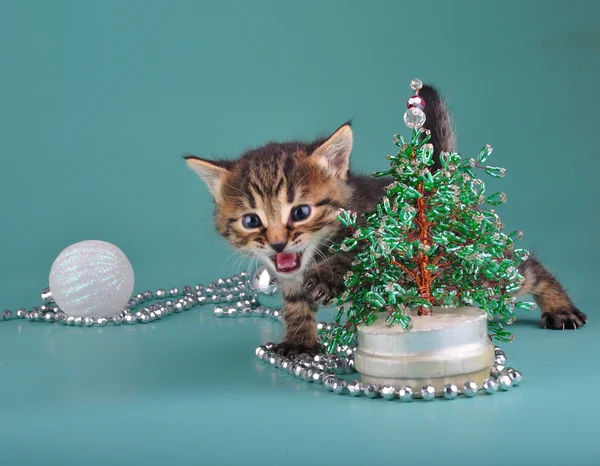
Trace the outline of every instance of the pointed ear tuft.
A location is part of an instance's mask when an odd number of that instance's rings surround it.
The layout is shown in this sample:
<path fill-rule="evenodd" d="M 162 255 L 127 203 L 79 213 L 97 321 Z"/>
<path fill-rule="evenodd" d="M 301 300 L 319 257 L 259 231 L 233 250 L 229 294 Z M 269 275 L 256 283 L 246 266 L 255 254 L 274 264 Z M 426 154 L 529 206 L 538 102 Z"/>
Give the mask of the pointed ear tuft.
<path fill-rule="evenodd" d="M 349 158 L 353 145 L 353 133 L 349 122 L 348 122 L 335 131 L 332 135 L 315 150 L 312 155 L 322 167 L 326 169 L 331 176 L 341 179 L 347 179 L 349 168 Z"/>
<path fill-rule="evenodd" d="M 220 191 L 223 179 L 229 171 L 231 164 L 230 162 L 222 161 L 210 161 L 191 155 L 187 155 L 183 157 L 186 160 L 188 167 L 198 174 L 200 177 L 207 185 L 214 198 L 217 199 L 220 197 Z"/>

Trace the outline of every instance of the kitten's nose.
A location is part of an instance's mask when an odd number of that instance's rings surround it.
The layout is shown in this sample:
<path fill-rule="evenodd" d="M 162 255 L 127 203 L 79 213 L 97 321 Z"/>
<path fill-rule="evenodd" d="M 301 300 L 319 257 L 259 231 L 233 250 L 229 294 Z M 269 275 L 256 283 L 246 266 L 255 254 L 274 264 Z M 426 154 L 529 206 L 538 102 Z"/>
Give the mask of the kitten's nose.
<path fill-rule="evenodd" d="M 270 243 L 270 245 L 277 253 L 281 253 L 285 248 L 287 244 L 287 242 L 281 242 L 277 243 Z"/>

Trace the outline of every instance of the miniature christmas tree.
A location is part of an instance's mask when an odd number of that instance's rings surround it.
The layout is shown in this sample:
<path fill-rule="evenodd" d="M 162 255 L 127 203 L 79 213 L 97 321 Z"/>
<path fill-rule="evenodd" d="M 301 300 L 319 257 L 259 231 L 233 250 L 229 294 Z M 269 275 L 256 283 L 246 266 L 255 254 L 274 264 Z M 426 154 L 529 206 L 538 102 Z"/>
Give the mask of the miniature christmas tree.
<path fill-rule="evenodd" d="M 357 326 L 372 324 L 382 312 L 387 315 L 386 324 L 391 326 L 399 323 L 409 332 L 411 323 L 410 309 L 416 310 L 419 316 L 431 315 L 435 306 L 456 307 L 463 305 L 478 307 L 486 311 L 490 322 L 497 317 L 508 323 L 514 322 L 514 307 L 532 309 L 533 303 L 516 302 L 514 295 L 524 280 L 517 268 L 528 256 L 527 250 L 513 248 L 520 237 L 520 232 L 502 233 L 504 226 L 494 210 L 483 205 L 495 206 L 506 202 L 504 193 L 485 194 L 485 184 L 474 175 L 479 169 L 495 178 L 504 177 L 505 169 L 486 164 L 493 148 L 485 145 L 476 159 L 465 160 L 457 153 L 441 153 L 438 161 L 433 160 L 434 148 L 430 141 L 431 133 L 423 128 L 426 118 L 423 109 L 426 103 L 418 94 L 422 84 L 418 79 L 410 83 L 417 94 L 407 101 L 409 108 L 404 117 L 407 126 L 413 130 L 410 143 L 398 134 L 394 142 L 399 148 L 397 155 L 389 156 L 390 170 L 372 174 L 377 177 L 390 176 L 392 182 L 386 188 L 384 197 L 374 212 L 367 213 L 361 223 L 354 212 L 341 209 L 338 219 L 352 233 L 340 244 L 333 246 L 334 250 L 353 251 L 357 253 L 350 270 L 345 277 L 345 291 L 337 301 L 340 309 L 336 319 L 339 325 L 331 332 L 329 348 L 352 343 Z M 490 323 L 490 333 L 502 342 L 513 338 L 498 321 Z"/>

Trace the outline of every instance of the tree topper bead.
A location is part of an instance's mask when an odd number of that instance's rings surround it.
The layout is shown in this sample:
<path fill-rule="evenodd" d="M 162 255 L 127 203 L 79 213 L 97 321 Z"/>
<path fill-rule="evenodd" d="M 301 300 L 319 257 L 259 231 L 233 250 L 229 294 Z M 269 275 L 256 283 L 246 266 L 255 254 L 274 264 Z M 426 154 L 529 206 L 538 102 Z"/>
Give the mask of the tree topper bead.
<path fill-rule="evenodd" d="M 423 84 L 421 80 L 417 78 L 415 78 L 410 81 L 410 86 L 413 90 L 418 91 L 423 87 Z"/>
<path fill-rule="evenodd" d="M 411 129 L 417 129 L 422 128 L 426 120 L 426 117 L 424 112 L 419 108 L 415 107 L 411 107 L 405 112 L 404 117 L 404 121 L 407 127 Z"/>
<path fill-rule="evenodd" d="M 425 107 L 426 103 L 424 99 L 421 96 L 415 95 L 411 97 L 410 97 L 407 102 L 407 109 L 414 108 L 418 108 L 422 110 Z"/>

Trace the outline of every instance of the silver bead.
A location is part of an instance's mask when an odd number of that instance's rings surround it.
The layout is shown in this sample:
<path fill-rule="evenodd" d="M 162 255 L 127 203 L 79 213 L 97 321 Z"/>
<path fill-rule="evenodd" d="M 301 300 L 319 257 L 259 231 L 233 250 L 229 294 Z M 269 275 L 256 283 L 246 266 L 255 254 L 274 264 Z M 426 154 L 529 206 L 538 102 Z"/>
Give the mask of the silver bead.
<path fill-rule="evenodd" d="M 166 297 L 167 295 L 167 294 L 166 290 L 162 289 L 160 289 L 156 291 L 155 296 L 158 298 L 162 299 Z"/>
<path fill-rule="evenodd" d="M 302 378 L 303 377 L 303 373 L 307 370 L 303 365 L 296 363 L 294 366 L 293 372 L 295 376 Z"/>
<path fill-rule="evenodd" d="M 230 293 L 225 295 L 224 300 L 225 302 L 230 303 L 234 301 L 234 295 Z"/>
<path fill-rule="evenodd" d="M 421 396 L 424 401 L 431 401 L 435 399 L 435 389 L 432 385 L 428 384 L 421 387 Z"/>
<path fill-rule="evenodd" d="M 506 364 L 506 357 L 503 355 L 496 355 L 494 362 L 494 365 L 502 365 L 502 366 Z"/>
<path fill-rule="evenodd" d="M 111 320 L 115 326 L 121 325 L 123 322 L 123 317 L 120 315 L 114 315 Z"/>
<path fill-rule="evenodd" d="M 390 385 L 383 385 L 381 389 L 381 397 L 387 400 L 394 400 L 396 397 L 396 391 L 394 387 Z"/>
<path fill-rule="evenodd" d="M 333 391 L 333 383 L 337 381 L 337 377 L 335 375 L 331 374 L 326 374 L 328 375 L 323 376 L 323 384 L 327 390 L 332 391 Z"/>
<path fill-rule="evenodd" d="M 516 370 L 513 368 L 508 368 L 507 371 L 507 375 L 511 378 L 512 384 L 513 386 L 517 386 L 521 383 L 522 379 L 522 374 L 520 371 Z"/>
<path fill-rule="evenodd" d="M 94 325 L 95 322 L 93 318 L 89 317 L 85 317 L 83 320 L 83 322 L 86 327 L 90 327 Z"/>
<path fill-rule="evenodd" d="M 66 320 L 66 316 L 62 311 L 55 313 L 55 318 L 58 323 L 64 325 L 68 324 L 67 323 Z"/>
<path fill-rule="evenodd" d="M 318 354 L 313 357 L 312 366 L 312 367 L 321 371 L 324 371 L 325 367 L 325 362 L 326 358 L 322 355 Z"/>
<path fill-rule="evenodd" d="M 273 312 L 273 309 L 269 308 L 265 308 L 264 312 L 264 316 L 267 317 L 271 317 Z"/>
<path fill-rule="evenodd" d="M 313 369 L 309 368 L 306 368 L 301 374 L 301 376 L 302 380 L 308 383 L 314 382 L 313 381 L 313 377 L 314 373 Z"/>
<path fill-rule="evenodd" d="M 361 382 L 357 380 L 353 380 L 347 384 L 347 389 L 350 395 L 353 396 L 358 397 L 364 394 L 364 387 L 362 383 Z"/>
<path fill-rule="evenodd" d="M 500 390 L 504 391 L 508 391 L 511 387 L 512 385 L 512 381 L 509 375 L 505 374 L 501 374 L 497 379 L 497 382 L 500 389 Z"/>
<path fill-rule="evenodd" d="M 227 317 L 232 318 L 236 318 L 238 314 L 237 309 L 233 307 L 231 307 L 226 309 L 226 313 Z"/>
<path fill-rule="evenodd" d="M 148 312 L 148 314 L 150 322 L 152 322 L 156 320 L 156 316 L 155 312 L 151 310 L 151 311 Z"/>
<path fill-rule="evenodd" d="M 269 351 L 265 351 L 262 357 L 262 360 L 266 362 L 268 362 L 270 358 L 273 353 L 274 352 Z"/>
<path fill-rule="evenodd" d="M 169 294 L 171 297 L 175 297 L 180 294 L 178 288 L 172 288 L 169 290 Z"/>
<path fill-rule="evenodd" d="M 27 313 L 26 309 L 22 308 L 19 308 L 16 313 L 16 317 L 21 319 L 26 318 L 26 313 Z"/>
<path fill-rule="evenodd" d="M 472 381 L 468 381 L 464 383 L 463 388 L 463 394 L 467 397 L 472 397 L 476 395 L 478 388 L 476 383 Z"/>
<path fill-rule="evenodd" d="M 287 358 L 282 358 L 281 364 L 281 368 L 284 372 L 285 371 L 289 372 L 290 370 L 291 365 L 293 364 L 291 360 Z"/>
<path fill-rule="evenodd" d="M 295 360 L 295 362 L 302 365 L 307 368 L 308 368 L 312 367 L 313 359 L 311 355 L 304 353 L 298 356 Z"/>
<path fill-rule="evenodd" d="M 370 398 L 377 398 L 379 395 L 379 387 L 375 384 L 370 383 L 366 385 L 365 385 L 363 389 L 363 391 L 364 395 Z"/>
<path fill-rule="evenodd" d="M 37 311 L 32 311 L 31 315 L 33 321 L 39 321 L 43 319 L 43 318 L 42 314 L 39 311 L 35 310 Z"/>
<path fill-rule="evenodd" d="M 25 319 L 29 321 L 33 321 L 34 320 L 33 311 L 26 311 L 25 315 Z"/>
<path fill-rule="evenodd" d="M 127 314 L 124 319 L 125 323 L 131 325 L 135 324 L 137 321 L 136 317 L 135 316 L 131 314 Z"/>
<path fill-rule="evenodd" d="M 199 305 L 203 305 L 207 302 L 207 298 L 205 296 L 201 296 L 197 298 L 197 301 Z"/>
<path fill-rule="evenodd" d="M 192 292 L 192 288 L 189 286 L 187 285 L 182 288 L 182 292 L 185 294 L 188 294 Z"/>
<path fill-rule="evenodd" d="M 489 379 L 485 379 L 482 383 L 482 388 L 485 392 L 486 393 L 491 395 L 492 394 L 496 393 L 498 389 L 498 385 L 494 379 L 488 378 Z"/>
<path fill-rule="evenodd" d="M 337 356 L 333 355 L 332 354 L 326 362 L 325 369 L 326 371 L 339 374 L 339 371 L 344 369 L 343 363 L 341 361 Z"/>
<path fill-rule="evenodd" d="M 323 383 L 323 377 L 325 374 L 324 372 L 312 369 L 312 379 L 314 383 L 321 384 Z"/>
<path fill-rule="evenodd" d="M 52 302 L 54 301 L 51 291 L 49 287 L 46 287 L 41 293 L 41 299 L 45 302 Z"/>
<path fill-rule="evenodd" d="M 11 320 L 12 318 L 12 311 L 8 310 L 5 310 L 2 314 L 2 320 Z"/>
<path fill-rule="evenodd" d="M 338 379 L 332 384 L 333 392 L 339 395 L 344 395 L 347 391 L 347 384 L 346 380 Z"/>
<path fill-rule="evenodd" d="M 82 317 L 75 317 L 73 324 L 73 325 L 78 327 L 82 326 L 84 322 Z"/>
<path fill-rule="evenodd" d="M 282 314 L 280 310 L 276 309 L 274 310 L 273 311 L 272 316 L 273 318 L 278 319 L 282 317 Z"/>
<path fill-rule="evenodd" d="M 221 300 L 220 296 L 215 294 L 210 297 L 210 302 L 213 304 L 218 304 Z"/>
<path fill-rule="evenodd" d="M 163 313 L 162 308 L 160 308 L 153 311 L 155 316 L 156 320 L 160 320 L 163 316 Z"/>
<path fill-rule="evenodd" d="M 268 342 L 263 345 L 265 346 L 267 350 L 271 350 L 277 345 L 273 342 Z"/>
<path fill-rule="evenodd" d="M 193 306 L 195 304 L 194 299 L 190 298 L 184 300 L 184 310 L 190 310 Z"/>
<path fill-rule="evenodd" d="M 270 353 L 270 355 L 267 361 L 269 364 L 275 366 L 280 358 L 280 356 L 274 353 Z"/>
<path fill-rule="evenodd" d="M 257 317 L 263 317 L 264 315 L 264 307 L 260 306 L 259 307 L 252 309 L 251 312 L 252 316 Z"/>
<path fill-rule="evenodd" d="M 75 325 L 75 317 L 73 316 L 68 316 L 66 319 L 66 325 L 72 326 Z"/>
<path fill-rule="evenodd" d="M 40 305 L 38 310 L 43 315 L 51 310 L 50 309 L 46 304 L 41 304 L 43 305 Z"/>
<path fill-rule="evenodd" d="M 180 300 L 179 300 L 174 304 L 173 309 L 175 313 L 179 313 L 183 311 L 185 307 L 185 303 Z"/>
<path fill-rule="evenodd" d="M 255 351 L 255 354 L 259 359 L 263 359 L 262 358 L 267 349 L 264 345 L 261 345 L 257 347 Z"/>
<path fill-rule="evenodd" d="M 54 321 L 54 317 L 55 317 L 53 312 L 46 312 L 43 317 L 45 321 L 49 323 Z"/>
<path fill-rule="evenodd" d="M 398 398 L 403 402 L 409 402 L 413 400 L 413 391 L 411 387 L 406 386 L 402 387 L 398 390 Z"/>
<path fill-rule="evenodd" d="M 145 301 L 144 295 L 142 293 L 138 293 L 135 297 L 135 298 L 139 303 L 140 301 L 140 303 Z"/>
<path fill-rule="evenodd" d="M 498 377 L 504 372 L 505 368 L 503 365 L 497 364 L 493 364 L 490 370 L 490 375 L 493 377 Z"/>
<path fill-rule="evenodd" d="M 218 318 L 223 318 L 225 315 L 225 310 L 221 307 L 215 307 L 213 311 L 214 315 Z"/>
<path fill-rule="evenodd" d="M 150 291 L 148 290 L 143 293 L 144 297 L 145 300 L 148 301 L 154 299 L 154 294 Z"/>
<path fill-rule="evenodd" d="M 133 298 L 129 300 L 126 306 L 130 309 L 135 308 L 139 303 L 139 301 L 135 298 Z"/>
<path fill-rule="evenodd" d="M 205 289 L 204 285 L 200 284 L 199 284 L 194 287 L 194 288 L 196 292 L 203 292 Z"/>
<path fill-rule="evenodd" d="M 150 317 L 149 313 L 145 312 L 142 312 L 140 316 L 136 319 L 140 322 L 146 324 L 150 322 Z"/>
<path fill-rule="evenodd" d="M 327 324 L 326 322 L 319 322 L 317 325 L 317 331 L 324 331 L 326 330 Z"/>
<path fill-rule="evenodd" d="M 449 383 L 444 386 L 443 392 L 444 398 L 449 399 L 447 400 L 452 400 L 456 398 L 458 394 L 458 389 L 456 385 L 451 383 Z"/>

